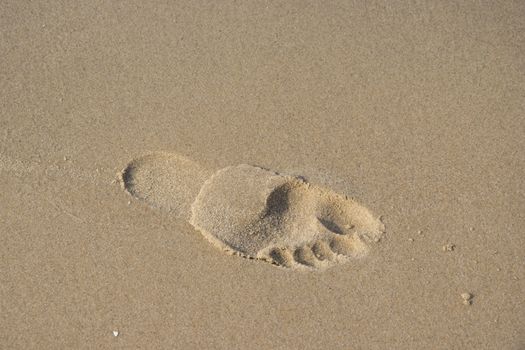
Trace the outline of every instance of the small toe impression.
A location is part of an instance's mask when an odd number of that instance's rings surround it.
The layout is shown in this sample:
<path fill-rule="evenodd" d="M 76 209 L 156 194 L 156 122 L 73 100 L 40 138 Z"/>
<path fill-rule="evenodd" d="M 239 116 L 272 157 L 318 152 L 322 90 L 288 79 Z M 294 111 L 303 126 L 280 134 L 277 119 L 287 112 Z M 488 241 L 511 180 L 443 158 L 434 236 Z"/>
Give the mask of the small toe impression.
<path fill-rule="evenodd" d="M 321 261 L 328 260 L 332 260 L 334 255 L 332 251 L 327 243 L 323 241 L 316 241 L 312 247 L 312 251 L 317 259 Z"/>
<path fill-rule="evenodd" d="M 309 247 L 305 246 L 304 247 L 300 247 L 295 250 L 294 254 L 294 258 L 297 263 L 311 267 L 314 267 L 317 259 L 312 251 Z"/>
<path fill-rule="evenodd" d="M 347 237 L 344 236 L 340 237 L 334 237 L 330 242 L 330 248 L 334 253 L 346 256 L 353 257 L 357 257 L 362 255 L 366 251 L 366 247 L 363 243 L 359 241 L 359 238 L 355 237 Z"/>
<path fill-rule="evenodd" d="M 291 267 L 292 265 L 293 259 L 292 255 L 287 249 L 281 248 L 272 248 L 269 253 L 269 255 L 271 259 L 276 265 L 286 267 Z"/>

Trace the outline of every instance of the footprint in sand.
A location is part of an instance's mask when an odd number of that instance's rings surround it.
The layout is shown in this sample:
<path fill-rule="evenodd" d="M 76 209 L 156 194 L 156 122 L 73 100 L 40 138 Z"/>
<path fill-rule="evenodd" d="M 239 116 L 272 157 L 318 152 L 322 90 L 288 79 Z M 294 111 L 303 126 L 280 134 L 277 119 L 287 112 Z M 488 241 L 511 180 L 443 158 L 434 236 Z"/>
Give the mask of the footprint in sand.
<path fill-rule="evenodd" d="M 167 210 L 178 218 L 187 220 L 212 243 L 224 251 L 245 257 L 263 260 L 279 266 L 296 269 L 320 270 L 367 255 L 370 243 L 379 241 L 384 231 L 384 225 L 364 207 L 352 200 L 329 189 L 314 185 L 298 177 L 279 174 L 256 166 L 244 165 L 231 166 L 215 171 L 207 169 L 189 159 L 170 153 L 153 153 L 131 161 L 121 174 L 123 186 L 130 194 L 154 207 Z"/>

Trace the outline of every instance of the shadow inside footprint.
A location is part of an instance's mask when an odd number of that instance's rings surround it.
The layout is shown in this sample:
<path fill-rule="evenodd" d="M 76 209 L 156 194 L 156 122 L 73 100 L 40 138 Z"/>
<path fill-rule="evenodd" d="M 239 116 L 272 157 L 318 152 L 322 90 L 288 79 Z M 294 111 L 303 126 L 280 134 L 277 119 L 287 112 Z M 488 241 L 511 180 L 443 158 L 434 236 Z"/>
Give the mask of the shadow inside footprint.
<path fill-rule="evenodd" d="M 342 235 L 344 234 L 344 232 L 335 222 L 325 219 L 318 218 L 319 222 L 325 227 L 334 233 Z"/>
<path fill-rule="evenodd" d="M 289 207 L 289 193 L 292 187 L 288 184 L 284 184 L 276 188 L 271 192 L 266 201 L 266 210 L 264 216 L 281 216 L 288 211 Z"/>

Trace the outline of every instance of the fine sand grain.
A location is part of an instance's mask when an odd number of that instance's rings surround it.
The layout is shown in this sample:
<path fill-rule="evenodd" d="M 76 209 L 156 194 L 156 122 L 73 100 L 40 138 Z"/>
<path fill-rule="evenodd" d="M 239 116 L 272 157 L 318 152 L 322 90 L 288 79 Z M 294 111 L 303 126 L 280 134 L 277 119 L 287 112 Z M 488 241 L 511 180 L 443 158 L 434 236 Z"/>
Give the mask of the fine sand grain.
<path fill-rule="evenodd" d="M 0 349 L 352 349 L 525 350 L 525 15 L 524 0 L 466 1 L 228 1 L 112 1 L 2 0 L 0 8 Z"/>

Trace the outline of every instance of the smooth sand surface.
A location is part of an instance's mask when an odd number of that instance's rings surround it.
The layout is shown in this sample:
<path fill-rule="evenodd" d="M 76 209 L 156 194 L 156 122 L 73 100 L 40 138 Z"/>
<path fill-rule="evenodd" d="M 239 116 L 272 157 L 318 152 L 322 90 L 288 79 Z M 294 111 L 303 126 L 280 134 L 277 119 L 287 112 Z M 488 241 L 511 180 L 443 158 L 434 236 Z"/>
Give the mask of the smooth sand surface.
<path fill-rule="evenodd" d="M 525 349 L 525 1 L 465 2 L 56 2 L 3 1 L 0 5 L 0 349 Z M 162 151 L 190 159 L 180 176 L 247 163 L 281 173 L 303 176 L 309 183 L 349 197 L 383 219 L 387 231 L 365 256 L 313 273 L 224 254 L 183 218 L 187 204 L 202 187 L 195 184 L 210 174 L 195 175 L 195 182 L 155 182 L 167 191 L 189 183 L 184 196 L 174 201 L 160 194 L 149 203 L 125 193 L 119 184 L 117 174 L 140 155 Z"/>

